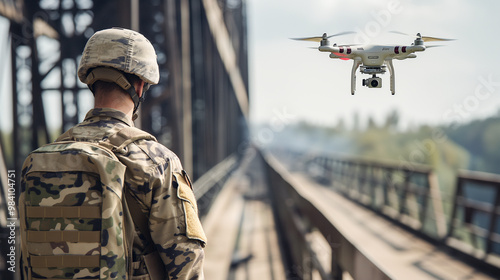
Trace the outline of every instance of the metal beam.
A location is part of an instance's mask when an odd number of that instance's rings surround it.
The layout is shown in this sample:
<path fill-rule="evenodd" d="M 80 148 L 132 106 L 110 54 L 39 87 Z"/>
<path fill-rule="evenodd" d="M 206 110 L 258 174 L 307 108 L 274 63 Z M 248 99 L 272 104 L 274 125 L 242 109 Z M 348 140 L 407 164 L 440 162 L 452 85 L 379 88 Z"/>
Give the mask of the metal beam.
<path fill-rule="evenodd" d="M 222 12 L 216 0 L 203 0 L 202 2 L 204 6 L 210 29 L 223 63 L 228 74 L 232 85 L 240 108 L 246 120 L 248 121 L 249 107 L 248 95 L 245 84 L 238 66 L 235 51 L 232 45 L 228 31 L 225 24 Z"/>
<path fill-rule="evenodd" d="M 191 60 L 190 37 L 191 37 L 190 30 L 190 15 L 189 0 L 181 0 L 180 4 L 181 40 L 181 51 L 182 91 L 182 116 L 183 152 L 183 164 L 185 171 L 186 169 L 191 175 L 193 171 L 193 139 L 192 121 L 191 74 Z"/>

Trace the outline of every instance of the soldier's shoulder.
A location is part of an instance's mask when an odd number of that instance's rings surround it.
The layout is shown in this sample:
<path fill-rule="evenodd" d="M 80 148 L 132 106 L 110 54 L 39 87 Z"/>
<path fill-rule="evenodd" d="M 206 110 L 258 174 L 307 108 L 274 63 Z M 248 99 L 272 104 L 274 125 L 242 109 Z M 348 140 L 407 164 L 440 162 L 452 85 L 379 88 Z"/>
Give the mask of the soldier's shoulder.
<path fill-rule="evenodd" d="M 129 149 L 128 153 L 129 159 L 136 160 L 142 162 L 142 164 L 151 165 L 161 165 L 170 164 L 175 169 L 180 168 L 180 161 L 177 155 L 172 151 L 162 144 L 154 140 L 148 139 L 141 139 L 134 142 L 134 145 L 129 145 L 128 149 Z"/>
<path fill-rule="evenodd" d="M 144 150 L 144 152 L 151 156 L 169 159 L 176 159 L 178 158 L 176 154 L 168 148 L 162 144 L 156 141 L 148 139 L 144 139 L 146 140 L 141 140 L 137 142 L 138 146 L 142 147 Z"/>

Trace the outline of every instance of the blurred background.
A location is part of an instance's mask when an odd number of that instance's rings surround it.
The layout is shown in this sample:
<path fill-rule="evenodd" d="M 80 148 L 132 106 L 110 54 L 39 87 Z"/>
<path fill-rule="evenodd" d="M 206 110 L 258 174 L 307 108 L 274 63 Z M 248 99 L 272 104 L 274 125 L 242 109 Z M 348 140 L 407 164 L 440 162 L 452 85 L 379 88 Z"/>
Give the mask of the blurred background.
<path fill-rule="evenodd" d="M 255 124 L 268 124 L 277 131 L 286 126 L 285 139 L 289 139 L 288 132 L 301 136 L 282 144 L 292 145 L 296 148 L 361 155 L 370 157 L 418 161 L 447 169 L 439 164 L 463 168 L 498 173 L 499 146 L 494 135 L 500 133 L 498 121 L 500 110 L 500 73 L 497 66 L 500 56 L 493 48 L 498 39 L 491 33 L 492 27 L 500 23 L 494 11 L 499 4 L 493 1 L 479 4 L 465 1 L 353 1 L 347 5 L 340 1 L 248 1 L 249 21 L 251 116 Z M 317 43 L 293 41 L 288 38 L 319 36 L 325 32 L 332 34 L 351 30 L 357 33 L 329 39 L 338 44 L 375 44 L 410 45 L 413 38 L 391 33 L 397 31 L 406 33 L 457 39 L 417 54 L 417 58 L 394 62 L 396 82 L 396 94 L 391 96 L 389 88 L 389 74 L 383 75 L 383 86 L 379 89 L 362 88 L 360 80 L 368 75 L 358 75 L 356 95 L 350 96 L 350 73 L 353 62 L 329 58 L 327 54 L 307 47 L 317 47 Z M 409 160 L 410 152 L 426 142 L 440 146 L 439 153 L 425 153 L 430 147 L 423 147 L 425 156 L 415 156 Z M 264 134 L 262 142 L 268 141 Z"/>
<path fill-rule="evenodd" d="M 340 159 L 365 164 L 352 168 L 358 170 L 385 168 L 383 172 L 401 171 L 395 177 L 409 178 L 414 174 L 433 174 L 442 206 L 443 224 L 429 227 L 422 220 L 419 231 L 441 245 L 447 237 L 454 237 L 475 248 L 471 251 L 453 248 L 489 266 L 500 267 L 488 258 L 497 259 L 500 251 L 500 218 L 495 207 L 499 207 L 500 138 L 500 54 L 496 51 L 499 2 L 490 0 L 480 2 L 443 0 L 433 1 L 389 0 L 379 1 L 357 0 L 348 2 L 325 0 L 302 1 L 228 0 L 125 0 L 42 0 L 38 1 L 0 0 L 0 175 L 2 183 L 0 202 L 0 223 L 5 239 L 12 233 L 5 225 L 18 216 L 8 208 L 9 200 L 16 201 L 22 163 L 29 152 L 46 143 L 52 142 L 58 135 L 82 120 L 93 104 L 92 93 L 77 79 L 76 72 L 85 41 L 97 30 L 119 26 L 140 31 L 152 42 L 157 52 L 161 75 L 160 84 L 150 88 L 135 125 L 154 134 L 159 141 L 178 154 L 195 183 L 201 216 L 208 215 L 233 174 L 245 189 L 271 173 L 236 171 L 254 166 L 248 158 L 249 147 L 259 152 L 274 154 L 289 171 L 299 170 L 324 183 L 334 185 L 334 161 Z M 396 95 L 390 95 L 388 74 L 382 76 L 383 88 L 375 89 L 360 86 L 366 75 L 358 74 L 356 95 L 350 95 L 350 76 L 352 61 L 335 60 L 309 47 L 317 47 L 317 43 L 294 41 L 289 38 L 317 36 L 348 31 L 356 33 L 330 38 L 331 43 L 410 45 L 414 38 L 393 32 L 457 39 L 417 54 L 417 58 L 395 61 Z M 402 202 L 416 203 L 422 207 L 427 203 L 405 195 L 411 188 L 395 192 Z M 477 180 L 461 189 L 461 178 L 473 176 Z M 279 214 L 272 202 L 265 200 L 279 225 Z M 430 183 L 425 182 L 426 198 L 432 200 Z M 453 233 L 454 219 L 460 220 L 460 233 Z M 2 258 L 9 247 L 2 241 Z M 402 215 L 410 212 L 398 204 Z M 380 184 L 389 177 L 381 174 Z M 388 181 L 399 184 L 399 178 Z M 238 274 L 229 274 L 232 280 Z"/>

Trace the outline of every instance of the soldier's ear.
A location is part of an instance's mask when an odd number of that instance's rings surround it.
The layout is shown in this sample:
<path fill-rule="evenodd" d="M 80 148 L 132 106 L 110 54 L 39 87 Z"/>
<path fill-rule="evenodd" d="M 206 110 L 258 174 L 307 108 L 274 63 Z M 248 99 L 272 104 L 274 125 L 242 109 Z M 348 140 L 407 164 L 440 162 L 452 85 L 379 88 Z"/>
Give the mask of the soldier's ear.
<path fill-rule="evenodd" d="M 138 81 L 134 84 L 134 86 L 136 90 L 137 95 L 141 98 L 144 91 L 145 82 L 142 80 L 140 80 Z"/>

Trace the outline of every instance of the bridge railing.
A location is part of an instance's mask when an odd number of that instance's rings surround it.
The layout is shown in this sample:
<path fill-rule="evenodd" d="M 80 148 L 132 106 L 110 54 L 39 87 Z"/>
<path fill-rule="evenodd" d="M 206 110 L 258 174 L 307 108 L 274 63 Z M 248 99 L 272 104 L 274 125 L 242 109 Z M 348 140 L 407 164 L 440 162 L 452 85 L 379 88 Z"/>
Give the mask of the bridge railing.
<path fill-rule="evenodd" d="M 294 265 L 309 261 L 313 269 L 328 271 L 324 266 L 318 266 L 319 262 L 307 242 L 308 228 L 316 227 L 327 240 L 342 240 L 342 236 L 331 225 L 324 215 L 307 200 L 307 194 L 300 194 L 285 175 L 289 170 L 304 171 L 310 176 L 348 198 L 380 214 L 440 247 L 445 248 L 484 271 L 495 273 L 500 272 L 500 175 L 468 171 L 460 171 L 456 179 L 455 194 L 445 194 L 441 192 L 436 175 L 431 167 L 412 164 L 408 165 L 366 160 L 357 158 L 340 158 L 292 153 L 279 150 L 274 155 L 287 164 L 287 171 L 281 170 L 273 157 L 265 156 L 268 168 L 268 176 L 275 196 L 281 198 L 275 201 L 278 215 L 283 222 L 284 232 L 293 244 L 299 244 L 292 255 Z M 345 261 L 339 255 L 335 261 L 336 248 L 332 247 L 332 274 L 326 273 L 324 279 L 335 276 L 335 269 Z M 298 273 L 309 275 L 308 269 Z M 448 211 L 444 211 L 444 205 L 451 206 Z"/>
<path fill-rule="evenodd" d="M 448 246 L 479 265 L 483 265 L 487 269 L 500 269 L 500 175 L 469 171 L 460 171 L 456 179 L 455 194 L 442 197 L 437 178 L 431 167 L 417 165 L 413 164 L 408 166 L 357 159 L 334 158 L 321 156 L 310 157 L 306 164 L 309 172 L 347 197 L 413 230 L 429 240 Z M 452 208 L 451 215 L 446 216 L 443 203 L 450 204 Z"/>
<path fill-rule="evenodd" d="M 205 216 L 228 178 L 239 164 L 240 158 L 236 154 L 232 154 L 202 175 L 201 177 L 194 182 L 193 187 L 194 193 L 197 200 L 199 215 L 201 217 Z"/>
<path fill-rule="evenodd" d="M 351 158 L 345 159 L 318 156 L 310 159 L 306 163 L 309 173 L 313 174 L 325 184 L 329 185 L 347 197 L 419 233 L 437 240 L 444 238 L 446 234 L 446 222 L 438 182 L 436 176 L 430 167 L 413 164 L 409 166 Z"/>
<path fill-rule="evenodd" d="M 275 157 L 265 153 L 261 153 L 264 164 L 270 190 L 277 227 L 285 253 L 287 272 L 287 279 L 301 279 L 308 280 L 313 279 L 313 274 L 318 274 L 322 280 L 342 279 L 343 271 L 347 271 L 354 279 L 362 279 L 368 270 L 373 280 L 392 279 L 387 274 L 360 251 L 347 237 L 342 235 L 331 220 L 315 205 L 314 198 L 309 197 L 307 191 L 298 187 L 288 172 Z M 326 262 L 314 247 L 315 240 L 319 234 L 323 241 L 322 252 L 328 255 Z"/>
<path fill-rule="evenodd" d="M 468 171 L 461 171 L 457 179 L 456 192 L 454 198 L 454 203 L 448 235 L 446 239 L 447 245 L 488 264 L 500 268 L 500 175 Z"/>

